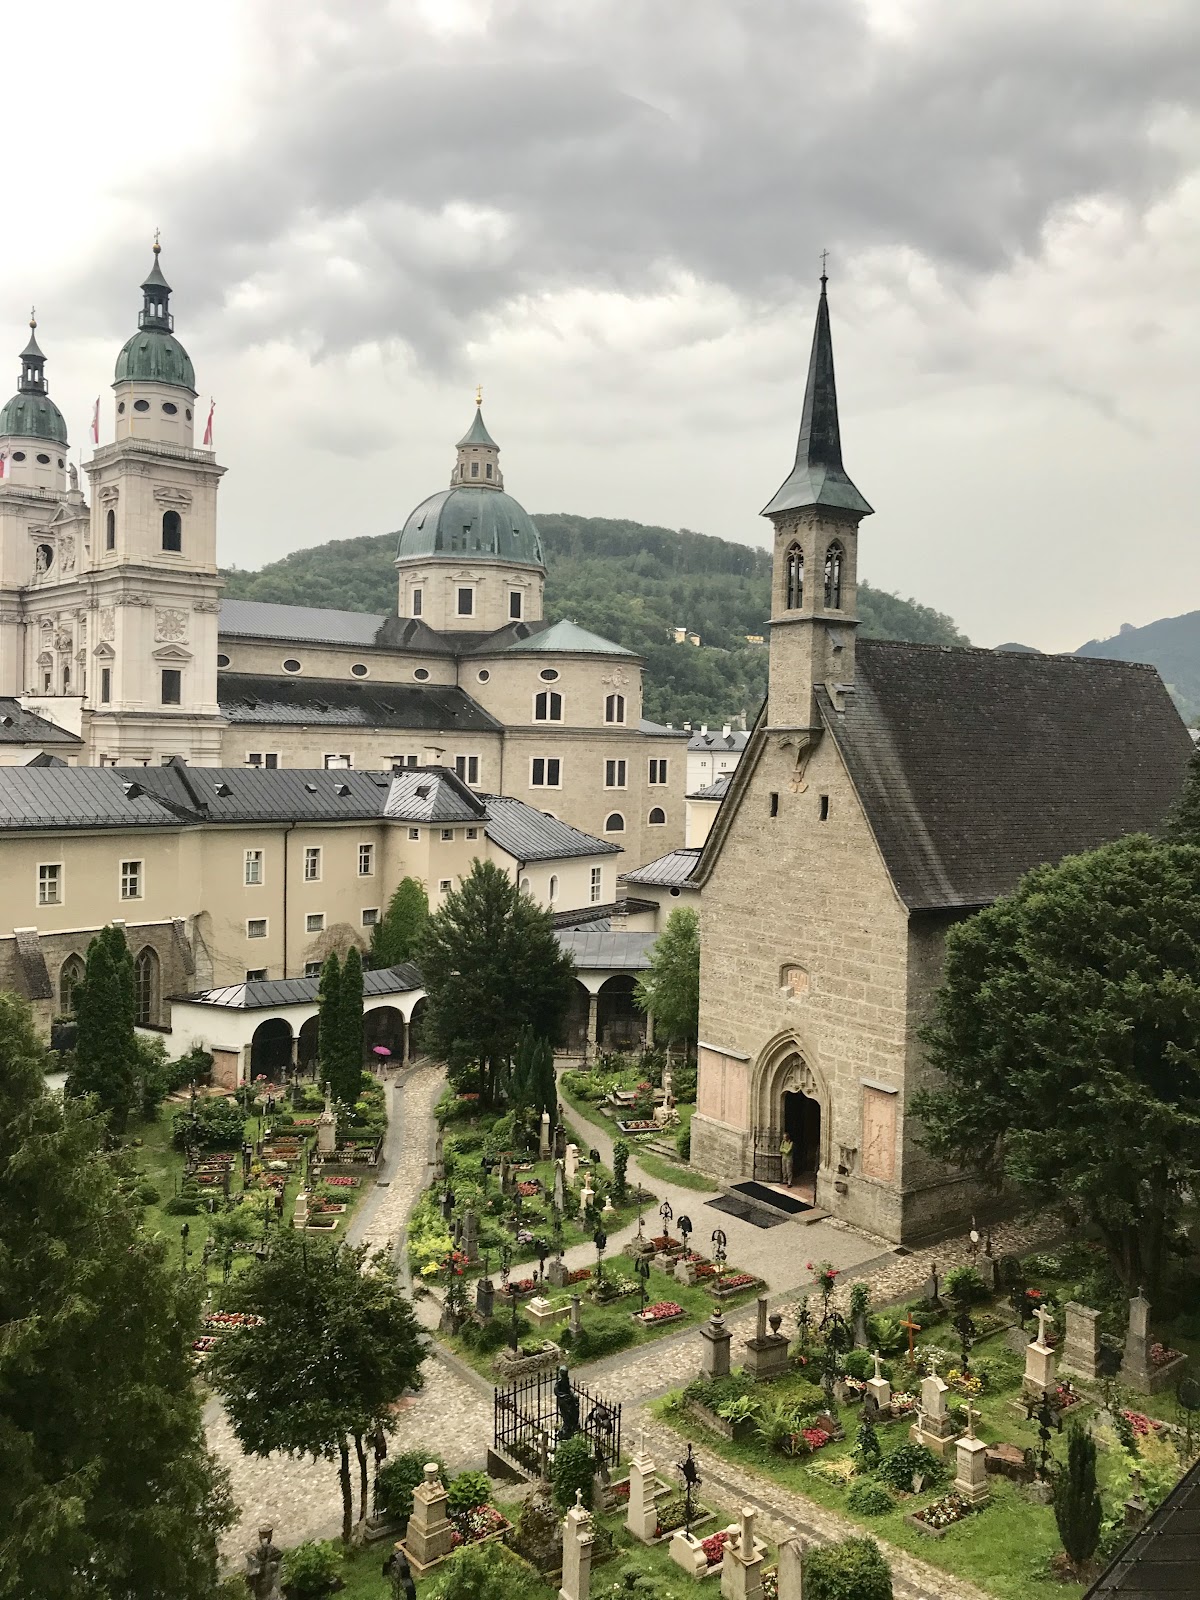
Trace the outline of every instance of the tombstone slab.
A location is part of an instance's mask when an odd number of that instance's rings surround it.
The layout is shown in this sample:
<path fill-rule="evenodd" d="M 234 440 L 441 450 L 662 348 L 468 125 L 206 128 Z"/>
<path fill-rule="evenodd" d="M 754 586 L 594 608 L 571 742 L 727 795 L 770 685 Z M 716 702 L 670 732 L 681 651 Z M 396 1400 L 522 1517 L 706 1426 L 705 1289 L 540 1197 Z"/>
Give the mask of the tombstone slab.
<path fill-rule="evenodd" d="M 707 1560 L 701 1540 L 679 1528 L 673 1535 L 669 1545 L 669 1554 L 672 1560 L 693 1578 L 703 1578 L 708 1570 Z"/>
<path fill-rule="evenodd" d="M 1056 1355 L 1054 1350 L 1034 1341 L 1026 1345 L 1026 1364 L 1022 1382 L 1022 1392 L 1028 1399 L 1039 1400 L 1049 1391 L 1053 1391 L 1056 1386 Z"/>
<path fill-rule="evenodd" d="M 413 1508 L 401 1546 L 414 1569 L 420 1574 L 449 1554 L 453 1544 L 454 1529 L 446 1513 L 448 1495 L 439 1478 L 437 1465 L 429 1462 L 424 1469 L 424 1481 L 413 1491 Z"/>
<path fill-rule="evenodd" d="M 890 1407 L 892 1395 L 892 1387 L 889 1380 L 881 1374 L 882 1361 L 878 1351 L 874 1351 L 873 1358 L 875 1369 L 874 1375 L 866 1382 L 867 1391 L 881 1412 Z"/>
<path fill-rule="evenodd" d="M 1098 1311 L 1072 1301 L 1065 1305 L 1065 1332 L 1061 1363 L 1062 1372 L 1093 1381 L 1097 1378 L 1100 1346 L 1098 1325 L 1099 1315 Z"/>
<path fill-rule="evenodd" d="M 755 1336 L 746 1342 L 744 1367 L 747 1375 L 756 1381 L 769 1381 L 787 1372 L 789 1341 L 786 1335 L 767 1331 L 767 1295 L 759 1295 L 757 1301 L 757 1320 Z"/>
<path fill-rule="evenodd" d="M 582 1491 L 577 1489 L 576 1504 L 566 1515 L 563 1526 L 563 1558 L 562 1583 L 559 1592 L 559 1600 L 589 1600 L 592 1556 L 595 1536 L 592 1514 L 582 1506 Z"/>
<path fill-rule="evenodd" d="M 1150 1304 L 1139 1290 L 1138 1295 L 1129 1301 L 1129 1318 L 1124 1352 L 1120 1374 L 1122 1381 L 1142 1392 L 1149 1392 L 1152 1370 L 1149 1353 L 1150 1343 Z"/>
<path fill-rule="evenodd" d="M 479 1258 L 478 1241 L 478 1220 L 473 1210 L 469 1208 L 463 1214 L 462 1243 L 462 1248 L 469 1265 L 477 1262 Z"/>
<path fill-rule="evenodd" d="M 627 1531 L 642 1543 L 650 1544 L 656 1536 L 658 1515 L 655 1499 L 657 1484 L 654 1461 L 641 1445 L 631 1458 L 629 1476 L 630 1490 L 625 1522 Z"/>
<path fill-rule="evenodd" d="M 942 1459 L 948 1457 L 954 1446 L 959 1430 L 948 1409 L 947 1398 L 948 1386 L 935 1372 L 926 1377 L 921 1383 L 921 1394 L 917 1420 L 910 1428 L 910 1439 L 916 1443 L 923 1444 Z"/>
<path fill-rule="evenodd" d="M 685 1286 L 694 1286 L 697 1281 L 696 1267 L 693 1262 L 686 1260 L 680 1260 L 674 1264 L 673 1273 L 675 1281 Z"/>
<path fill-rule="evenodd" d="M 549 1158 L 552 1146 L 551 1123 L 549 1114 L 543 1110 L 540 1121 L 539 1138 L 539 1159 L 544 1161 Z"/>
<path fill-rule="evenodd" d="M 721 1571 L 721 1594 L 724 1600 L 759 1600 L 763 1593 L 762 1575 L 766 1548 L 764 1542 L 756 1538 L 754 1531 L 755 1513 L 752 1508 L 744 1507 L 741 1512 L 736 1536 L 726 1544 Z"/>
<path fill-rule="evenodd" d="M 550 1262 L 546 1270 L 546 1280 L 549 1285 L 556 1288 L 567 1287 L 570 1271 L 562 1257 L 558 1257 Z"/>
<path fill-rule="evenodd" d="M 573 1185 L 578 1174 L 579 1162 L 579 1149 L 574 1143 L 570 1143 L 566 1146 L 565 1161 L 565 1173 L 567 1185 Z"/>
<path fill-rule="evenodd" d="M 985 1442 L 969 1434 L 958 1439 L 956 1446 L 956 1475 L 953 1486 L 954 1491 L 970 1504 L 980 1504 L 987 1500 L 990 1492 L 987 1483 L 987 1459 L 988 1448 Z"/>
<path fill-rule="evenodd" d="M 777 1579 L 778 1600 L 803 1600 L 803 1566 L 804 1544 L 799 1535 L 793 1532 L 790 1537 L 780 1542 L 778 1548 Z"/>
<path fill-rule="evenodd" d="M 703 1342 L 702 1375 L 707 1378 L 727 1377 L 730 1372 L 730 1353 L 732 1334 L 726 1326 L 721 1312 L 715 1311 L 708 1322 L 699 1329 Z"/>
<path fill-rule="evenodd" d="M 567 1306 L 555 1306 L 542 1296 L 536 1295 L 524 1306 L 524 1314 L 538 1332 L 553 1327 L 567 1312 Z"/>

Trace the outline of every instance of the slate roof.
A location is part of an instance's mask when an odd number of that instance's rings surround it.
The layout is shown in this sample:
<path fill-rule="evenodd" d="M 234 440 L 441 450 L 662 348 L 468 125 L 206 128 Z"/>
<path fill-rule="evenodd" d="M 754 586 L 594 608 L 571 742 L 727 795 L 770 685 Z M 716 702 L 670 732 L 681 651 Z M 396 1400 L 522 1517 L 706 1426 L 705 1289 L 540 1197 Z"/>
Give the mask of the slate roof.
<path fill-rule="evenodd" d="M 1200 1564 L 1200 1463 L 1195 1463 L 1085 1595 L 1084 1600 L 1102 1600 L 1106 1597 L 1116 1597 L 1120 1600 L 1164 1600 L 1196 1593 L 1197 1569 Z"/>
<path fill-rule="evenodd" d="M 707 752 L 717 749 L 728 751 L 744 751 L 750 733 L 743 730 L 731 730 L 727 733 L 712 729 L 705 731 L 693 731 L 688 743 L 688 751 Z"/>
<path fill-rule="evenodd" d="M 728 791 L 732 773 L 726 773 L 719 776 L 713 783 L 703 787 L 685 796 L 687 800 L 708 801 L 722 801 Z"/>
<path fill-rule="evenodd" d="M 551 920 L 555 929 L 569 930 L 586 928 L 598 931 L 607 931 L 611 929 L 614 919 L 618 919 L 618 930 L 624 926 L 622 919 L 628 915 L 655 912 L 659 910 L 658 902 L 629 896 L 624 900 L 567 911 L 552 914 Z"/>
<path fill-rule="evenodd" d="M 179 818 L 149 794 L 130 789 L 131 775 L 116 768 L 49 766 L 0 766 L 0 830 L 49 829 L 64 827 L 136 827 L 178 826 Z M 137 769 L 138 778 L 154 769 Z"/>
<path fill-rule="evenodd" d="M 700 847 L 682 847 L 671 851 L 642 866 L 621 875 L 621 881 L 627 883 L 640 883 L 658 886 L 680 886 L 688 883 L 700 859 L 701 851 Z"/>
<path fill-rule="evenodd" d="M 636 654 L 613 642 L 595 634 L 571 621 L 563 619 L 525 638 L 518 638 L 507 647 L 510 653 L 533 651 L 579 654 L 594 654 L 613 655 L 637 659 Z"/>
<path fill-rule="evenodd" d="M 502 725 L 461 689 L 451 685 L 379 683 L 220 672 L 218 676 L 218 699 L 222 713 L 231 723 L 254 725 L 302 725 L 455 732 L 501 732 Z"/>
<path fill-rule="evenodd" d="M 123 781 L 147 792 L 160 803 L 174 809 L 173 821 L 243 822 L 293 820 L 360 820 L 380 817 L 395 780 L 390 772 L 288 768 L 269 769 L 245 767 L 208 768 L 175 761 L 159 767 L 116 768 Z"/>
<path fill-rule="evenodd" d="M 393 773 L 384 813 L 389 819 L 434 824 L 475 823 L 487 820 L 488 808 L 450 769 L 432 767 L 423 769 L 402 769 Z"/>
<path fill-rule="evenodd" d="M 656 933 L 617 931 L 599 931 L 583 929 L 556 930 L 556 938 L 561 949 L 572 956 L 577 969 L 631 971 L 649 969 L 649 954 L 658 937 Z"/>
<path fill-rule="evenodd" d="M 687 739 L 686 730 L 678 729 L 643 718 L 639 722 L 639 732 L 645 737 L 661 737 L 675 739 Z"/>
<path fill-rule="evenodd" d="M 488 817 L 485 831 L 490 839 L 514 858 L 524 862 L 594 856 L 611 853 L 621 853 L 621 846 L 589 835 L 512 797 L 488 795 L 480 797 L 486 806 Z"/>
<path fill-rule="evenodd" d="M 26 709 L 14 698 L 0 696 L 0 744 L 24 744 L 81 746 L 82 741 L 79 737 Z"/>
<path fill-rule="evenodd" d="M 386 617 L 377 614 L 226 598 L 221 603 L 217 631 L 223 636 L 296 641 L 372 645 Z"/>
<path fill-rule="evenodd" d="M 859 639 L 855 685 L 838 713 L 823 689 L 817 692 L 822 718 L 836 740 L 898 892 L 911 910 L 978 907 L 1012 890 L 1024 872 L 1133 832 L 1157 831 L 1181 787 L 1193 743 L 1155 668 L 1131 663 Z"/>
<path fill-rule="evenodd" d="M 251 981 L 173 997 L 190 1003 L 237 1009 L 275 1009 L 290 1005 L 315 1003 L 320 983 L 319 976 L 301 978 Z M 390 968 L 366 971 L 363 975 L 364 996 L 406 993 L 422 987 L 421 975 L 415 966 L 405 963 Z"/>

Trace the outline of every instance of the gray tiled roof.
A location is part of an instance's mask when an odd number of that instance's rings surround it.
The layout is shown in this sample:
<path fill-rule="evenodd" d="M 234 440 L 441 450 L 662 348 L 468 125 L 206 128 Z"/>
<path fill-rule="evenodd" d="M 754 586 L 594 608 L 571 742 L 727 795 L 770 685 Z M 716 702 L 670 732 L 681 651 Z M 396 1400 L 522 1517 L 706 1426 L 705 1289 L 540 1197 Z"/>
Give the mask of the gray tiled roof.
<path fill-rule="evenodd" d="M 483 797 L 489 816 L 486 831 L 489 838 L 517 860 L 528 862 L 542 860 L 592 856 L 621 852 L 620 846 L 587 834 L 513 797 L 487 795 Z"/>
<path fill-rule="evenodd" d="M 130 788 L 134 774 L 113 768 L 50 766 L 0 766 L 0 830 L 49 829 L 64 827 L 131 827 L 179 826 L 179 818 L 150 795 Z M 140 767 L 135 772 L 138 779 L 146 774 Z"/>
<path fill-rule="evenodd" d="M 477 823 L 488 819 L 488 807 L 449 769 L 432 767 L 424 769 L 402 769 L 394 773 L 384 811 L 389 819 L 432 824 Z"/>
<path fill-rule="evenodd" d="M 557 931 L 555 935 L 561 949 L 572 956 L 576 967 L 581 970 L 637 971 L 650 968 L 649 954 L 658 937 L 657 933 L 573 929 Z"/>
<path fill-rule="evenodd" d="M 621 874 L 621 881 L 627 883 L 640 883 L 658 886 L 678 886 L 687 884 L 700 859 L 701 851 L 699 847 L 682 847 L 669 852 L 642 866 Z"/>
<path fill-rule="evenodd" d="M 176 997 L 189 1002 L 233 1009 L 276 1009 L 290 1005 L 315 1003 L 320 983 L 319 976 L 305 978 L 254 980 Z M 423 987 L 419 970 L 411 964 L 400 964 L 394 967 L 365 972 L 363 976 L 364 997 L 406 993 Z"/>
<path fill-rule="evenodd" d="M 1196 1574 L 1200 1561 L 1200 1462 L 1195 1463 L 1138 1530 L 1130 1534 L 1129 1541 L 1084 1596 L 1084 1600 L 1101 1600 L 1108 1595 L 1124 1600 L 1182 1600 L 1189 1593 L 1196 1593 Z"/>
<path fill-rule="evenodd" d="M 221 603 L 218 625 L 219 634 L 226 636 L 293 641 L 371 645 L 386 617 L 377 614 L 226 598 Z"/>
<path fill-rule="evenodd" d="M 24 709 L 16 698 L 0 697 L 0 744 L 26 744 L 79 746 L 82 742 L 78 736 L 29 710 Z"/>
<path fill-rule="evenodd" d="M 719 801 L 723 800 L 728 790 L 732 774 L 726 773 L 720 776 L 712 783 L 686 796 L 688 800 Z"/>
<path fill-rule="evenodd" d="M 671 727 L 643 718 L 639 723 L 639 730 L 642 735 L 648 737 L 660 737 L 684 740 L 688 737 L 685 730 Z"/>
<path fill-rule="evenodd" d="M 706 752 L 715 751 L 738 752 L 743 751 L 749 738 L 749 732 L 742 730 L 730 730 L 727 734 L 720 730 L 709 729 L 705 733 L 693 730 L 688 743 L 688 752 Z"/>
<path fill-rule="evenodd" d="M 264 768 L 209 768 L 174 762 L 158 767 L 116 769 L 123 779 L 147 790 L 161 802 L 176 808 L 177 820 L 218 822 L 296 820 L 361 820 L 381 816 L 393 782 L 392 773 L 336 769 Z"/>
<path fill-rule="evenodd" d="M 629 914 L 656 913 L 659 909 L 658 902 L 629 896 L 625 900 L 598 905 L 592 905 L 574 910 L 552 913 L 551 922 L 556 929 L 566 930 L 587 928 L 602 932 L 610 929 L 616 917 L 618 929 L 628 926 L 624 920 Z"/>
<path fill-rule="evenodd" d="M 818 695 L 822 718 L 837 742 L 897 890 L 910 910 L 981 906 L 1012 890 L 1026 871 L 1134 832 L 1157 832 L 1181 788 L 1193 744 L 1155 668 L 1130 663 L 859 639 L 854 690 L 838 713 L 823 690 Z"/>
<path fill-rule="evenodd" d="M 461 689 L 451 685 L 387 683 L 277 677 L 257 674 L 223 673 L 218 675 L 218 698 L 222 712 L 231 723 L 263 726 L 296 725 L 450 732 L 498 732 L 502 725 Z"/>

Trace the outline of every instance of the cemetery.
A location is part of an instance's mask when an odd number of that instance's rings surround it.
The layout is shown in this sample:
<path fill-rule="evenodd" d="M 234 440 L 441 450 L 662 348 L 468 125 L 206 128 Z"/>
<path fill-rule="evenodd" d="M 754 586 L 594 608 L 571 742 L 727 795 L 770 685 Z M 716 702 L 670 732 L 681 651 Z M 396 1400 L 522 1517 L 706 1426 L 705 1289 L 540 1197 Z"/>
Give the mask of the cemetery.
<path fill-rule="evenodd" d="M 591 1069 L 569 1069 L 560 1076 L 560 1091 L 566 1104 L 580 1117 L 600 1127 L 612 1137 L 635 1145 L 639 1163 L 652 1178 L 699 1190 L 711 1188 L 711 1180 L 690 1167 L 690 1126 L 695 1109 L 696 1069 L 694 1062 L 669 1059 L 663 1051 L 650 1049 L 637 1056 L 601 1051 Z"/>

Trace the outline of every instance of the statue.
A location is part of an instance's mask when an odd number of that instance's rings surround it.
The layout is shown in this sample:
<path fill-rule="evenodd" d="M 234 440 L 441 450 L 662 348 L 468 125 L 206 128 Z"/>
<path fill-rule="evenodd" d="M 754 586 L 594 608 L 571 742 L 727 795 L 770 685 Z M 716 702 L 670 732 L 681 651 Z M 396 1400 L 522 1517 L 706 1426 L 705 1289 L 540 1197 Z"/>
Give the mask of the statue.
<path fill-rule="evenodd" d="M 555 1398 L 560 1421 L 558 1432 L 559 1442 L 569 1439 L 579 1433 L 579 1418 L 580 1412 L 579 1401 L 572 1387 L 568 1371 L 565 1366 L 559 1366 L 554 1388 Z"/>
<path fill-rule="evenodd" d="M 278 1579 L 283 1553 L 272 1542 L 273 1526 L 264 1525 L 259 1528 L 259 1543 L 255 1550 L 246 1553 L 246 1580 L 250 1593 L 257 1600 L 281 1600 Z"/>
<path fill-rule="evenodd" d="M 68 464 L 69 484 L 71 492 L 77 492 L 79 488 L 79 476 L 77 466 L 72 462 Z"/>

